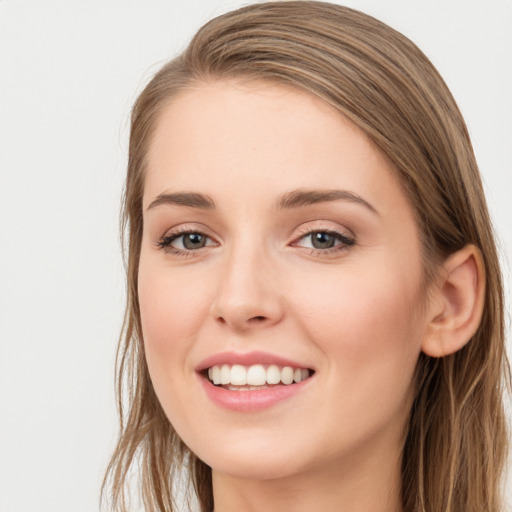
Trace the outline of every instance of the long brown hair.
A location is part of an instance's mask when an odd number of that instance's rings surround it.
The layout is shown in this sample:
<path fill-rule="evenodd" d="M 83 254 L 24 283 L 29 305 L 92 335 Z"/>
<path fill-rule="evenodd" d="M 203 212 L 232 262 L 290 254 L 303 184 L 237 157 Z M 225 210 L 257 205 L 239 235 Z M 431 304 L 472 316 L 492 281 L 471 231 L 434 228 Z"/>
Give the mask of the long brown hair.
<path fill-rule="evenodd" d="M 504 345 L 504 308 L 500 268 L 479 173 L 465 123 L 445 83 L 425 55 L 407 38 L 374 18 L 352 9 L 322 2 L 290 1 L 255 4 L 223 15 L 202 26 L 185 51 L 162 68 L 141 93 L 132 111 L 129 157 L 121 231 L 126 236 L 127 306 L 117 359 L 117 389 L 120 417 L 120 437 L 105 477 L 102 496 L 110 495 L 113 510 L 126 510 L 126 488 L 132 466 L 140 475 L 142 499 L 147 511 L 175 511 L 176 482 L 187 475 L 203 512 L 213 510 L 211 469 L 190 452 L 176 434 L 160 406 L 152 386 L 145 359 L 137 290 L 138 265 L 143 227 L 142 208 L 146 154 L 160 112 L 175 95 L 195 83 L 222 79 L 263 80 L 290 85 L 323 99 L 361 129 L 390 160 L 413 207 L 421 234 L 426 283 L 433 279 L 437 263 L 471 242 L 482 250 L 486 277 L 485 306 L 480 326 L 470 341 L 457 353 L 438 359 L 421 354 L 416 367 L 416 391 L 402 456 L 402 504 L 406 512 L 497 512 L 502 510 L 501 483 L 508 443 L 503 403 L 504 383 L 510 380 Z"/>

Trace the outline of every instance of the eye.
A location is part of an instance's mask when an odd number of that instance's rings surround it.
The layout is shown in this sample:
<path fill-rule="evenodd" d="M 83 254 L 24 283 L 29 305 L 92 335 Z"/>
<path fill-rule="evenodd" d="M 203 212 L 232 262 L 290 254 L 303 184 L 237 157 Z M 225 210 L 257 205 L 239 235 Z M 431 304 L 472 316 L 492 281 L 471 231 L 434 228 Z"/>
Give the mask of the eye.
<path fill-rule="evenodd" d="M 355 239 L 346 234 L 331 230 L 317 230 L 313 231 L 309 231 L 295 242 L 292 245 L 311 249 L 315 251 L 328 252 L 344 249 L 355 244 Z"/>
<path fill-rule="evenodd" d="M 169 234 L 163 237 L 157 244 L 162 249 L 175 254 L 181 254 L 211 246 L 218 245 L 210 237 L 205 234 L 198 231 L 186 230 L 188 231 L 183 231 Z"/>
<path fill-rule="evenodd" d="M 309 239 L 311 246 L 316 249 L 326 249 L 334 247 L 338 241 L 335 235 L 331 233 L 327 232 L 314 232 L 303 238 Z"/>
<path fill-rule="evenodd" d="M 201 248 L 207 246 L 208 238 L 204 234 L 196 232 L 188 232 L 190 233 L 183 234 L 175 238 L 171 241 L 171 245 L 175 246 L 177 248 L 189 250 L 193 250 Z"/>

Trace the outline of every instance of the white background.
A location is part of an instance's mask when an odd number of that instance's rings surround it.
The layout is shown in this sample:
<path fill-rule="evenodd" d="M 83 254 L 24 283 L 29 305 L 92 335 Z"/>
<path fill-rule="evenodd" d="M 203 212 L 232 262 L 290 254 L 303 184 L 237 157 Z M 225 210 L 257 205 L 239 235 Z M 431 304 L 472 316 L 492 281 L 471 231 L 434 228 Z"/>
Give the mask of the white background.
<path fill-rule="evenodd" d="M 65 512 L 97 510 L 100 482 L 117 434 L 113 381 L 114 353 L 123 313 L 124 283 L 117 224 L 126 159 L 129 110 L 138 92 L 163 62 L 182 49 L 199 26 L 213 16 L 245 3 L 238 1 L 202 0 L 0 0 L 0 512 Z M 433 61 L 449 85 L 467 121 L 484 180 L 503 255 L 512 253 L 512 12 L 512 0 L 348 0 L 344 3 L 376 16 L 411 37 Z M 506 283 L 510 283 L 509 265 L 504 266 Z"/>

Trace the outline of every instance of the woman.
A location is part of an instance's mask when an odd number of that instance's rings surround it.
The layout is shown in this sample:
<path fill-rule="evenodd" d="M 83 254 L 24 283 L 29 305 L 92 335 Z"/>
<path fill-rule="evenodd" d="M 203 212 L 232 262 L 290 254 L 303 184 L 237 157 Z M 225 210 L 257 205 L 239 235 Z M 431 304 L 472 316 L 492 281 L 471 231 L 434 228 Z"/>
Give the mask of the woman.
<path fill-rule="evenodd" d="M 256 510 L 489 511 L 501 511 L 500 482 L 507 446 L 501 384 L 508 371 L 504 349 L 503 299 L 500 272 L 481 183 L 465 124 L 447 87 L 425 56 L 406 38 L 369 16 L 340 6 L 313 2 L 279 2 L 253 5 L 212 20 L 199 31 L 183 54 L 163 67 L 139 97 L 133 111 L 124 216 L 128 237 L 128 301 L 124 331 L 119 350 L 118 382 L 122 417 L 122 434 L 108 470 L 115 506 L 122 511 L 127 473 L 138 454 L 141 461 L 142 494 L 146 510 L 173 510 L 182 470 L 189 474 L 202 511 Z M 121 396 L 128 384 L 128 402 Z"/>

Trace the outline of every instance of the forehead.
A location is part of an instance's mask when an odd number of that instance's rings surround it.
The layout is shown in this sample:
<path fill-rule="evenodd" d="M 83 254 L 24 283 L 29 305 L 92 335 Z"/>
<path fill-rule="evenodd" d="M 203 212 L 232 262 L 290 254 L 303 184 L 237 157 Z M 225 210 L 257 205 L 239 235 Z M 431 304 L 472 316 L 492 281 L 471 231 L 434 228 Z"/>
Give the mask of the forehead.
<path fill-rule="evenodd" d="M 270 200 L 271 196 L 298 188 L 349 188 L 373 198 L 389 195 L 387 203 L 396 206 L 398 197 L 405 201 L 391 164 L 364 133 L 323 100 L 293 88 L 264 82 L 241 83 L 230 81 L 219 81 L 211 83 L 200 83 L 176 96 L 162 109 L 148 153 L 144 202 L 146 206 L 157 195 L 167 190 L 182 191 L 192 189 L 222 197 L 230 190 L 250 199 L 258 197 Z"/>

